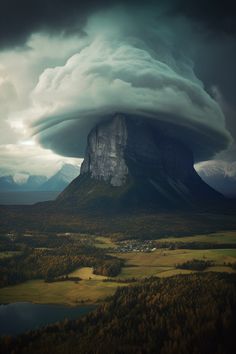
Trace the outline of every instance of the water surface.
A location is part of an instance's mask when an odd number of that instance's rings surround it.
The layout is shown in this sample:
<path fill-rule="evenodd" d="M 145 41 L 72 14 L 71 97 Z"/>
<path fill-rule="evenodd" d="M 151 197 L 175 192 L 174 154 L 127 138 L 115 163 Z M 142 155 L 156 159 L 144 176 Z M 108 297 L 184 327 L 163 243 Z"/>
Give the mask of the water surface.
<path fill-rule="evenodd" d="M 16 335 L 27 331 L 36 329 L 48 324 L 51 324 L 66 319 L 76 319 L 82 316 L 95 309 L 94 305 L 81 306 L 75 307 L 71 307 L 62 305 L 40 304 L 35 304 L 23 302 L 14 303 L 5 305 L 0 305 L 0 335 Z"/>

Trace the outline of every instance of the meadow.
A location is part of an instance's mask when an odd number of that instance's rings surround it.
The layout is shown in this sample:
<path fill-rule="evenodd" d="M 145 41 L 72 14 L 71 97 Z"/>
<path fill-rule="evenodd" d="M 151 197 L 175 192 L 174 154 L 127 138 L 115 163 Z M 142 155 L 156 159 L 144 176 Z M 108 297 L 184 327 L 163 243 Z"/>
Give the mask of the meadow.
<path fill-rule="evenodd" d="M 158 239 L 158 241 L 163 242 L 167 241 L 170 242 L 204 242 L 216 244 L 227 243 L 232 244 L 236 244 L 236 231 L 220 231 L 222 232 L 208 233 L 210 234 L 197 235 L 181 237 L 167 237 Z"/>
<path fill-rule="evenodd" d="M 127 285 L 121 282 L 135 277 L 138 280 L 151 276 L 168 277 L 178 274 L 189 274 L 195 272 L 191 270 L 176 269 L 176 265 L 189 260 L 195 259 L 209 261 L 213 261 L 214 265 L 209 267 L 204 271 L 235 273 L 230 264 L 236 263 L 236 249 L 175 249 L 165 248 L 157 249 L 151 252 L 137 252 L 117 253 L 118 244 L 112 239 L 108 237 L 97 236 L 92 239 L 96 248 L 105 250 L 108 254 L 124 260 L 124 265 L 119 274 L 108 281 L 106 276 L 93 274 L 93 267 L 81 267 L 69 273 L 69 277 L 77 277 L 81 279 L 80 281 L 57 281 L 50 283 L 40 279 L 27 281 L 20 284 L 4 287 L 0 289 L 0 303 L 7 303 L 21 301 L 26 301 L 38 303 L 50 303 L 76 305 L 80 303 L 95 303 L 103 301 L 108 297 L 114 294 L 117 287 Z M 236 243 L 236 231 L 226 231 L 210 234 L 181 237 L 175 237 L 160 239 L 156 240 L 159 242 L 180 242 L 190 243 L 194 242 L 218 243 L 231 244 Z"/>
<path fill-rule="evenodd" d="M 162 249 L 149 253 L 131 253 L 115 254 L 120 258 L 125 260 L 125 265 L 122 269 L 121 273 L 116 277 L 120 279 L 137 278 L 139 279 L 152 276 L 164 277 L 179 274 L 188 274 L 194 272 L 190 270 L 176 269 L 176 265 L 188 260 L 197 259 L 209 260 L 213 261 L 215 265 L 208 268 L 206 271 L 229 272 L 235 272 L 230 266 L 226 266 L 226 264 L 236 262 L 236 250 L 230 250 L 226 249 L 218 250 L 169 250 Z"/>
<path fill-rule="evenodd" d="M 4 252 L 0 252 L 0 259 L 9 258 L 16 256 L 17 255 L 21 253 L 17 251 L 4 251 L 6 252 L 2 251 Z"/>
<path fill-rule="evenodd" d="M 0 289 L 0 303 L 25 302 L 57 304 L 77 305 L 82 303 L 91 304 L 101 302 L 107 297 L 113 295 L 118 286 L 123 286 L 123 284 L 112 282 L 103 282 L 102 280 L 93 279 L 89 280 L 82 280 L 78 282 L 71 281 L 47 283 L 42 280 L 34 280 L 25 282 L 17 285 L 5 287 Z"/>
<path fill-rule="evenodd" d="M 176 249 L 162 248 L 148 253 L 142 252 L 120 253 L 115 255 L 125 261 L 125 265 L 117 278 L 121 279 L 136 278 L 138 279 L 152 276 L 165 277 L 180 274 L 188 274 L 194 272 L 190 270 L 176 269 L 176 265 L 189 260 L 195 259 L 213 261 L 214 265 L 206 269 L 206 271 L 223 272 L 227 272 L 231 273 L 236 272 L 228 265 L 236 262 L 236 249 L 195 249 Z M 169 237 L 156 240 L 159 242 L 183 242 L 191 245 L 194 242 L 201 242 L 214 245 L 223 243 L 226 244 L 236 244 L 236 231 L 226 231 L 209 234 L 181 237 Z"/>

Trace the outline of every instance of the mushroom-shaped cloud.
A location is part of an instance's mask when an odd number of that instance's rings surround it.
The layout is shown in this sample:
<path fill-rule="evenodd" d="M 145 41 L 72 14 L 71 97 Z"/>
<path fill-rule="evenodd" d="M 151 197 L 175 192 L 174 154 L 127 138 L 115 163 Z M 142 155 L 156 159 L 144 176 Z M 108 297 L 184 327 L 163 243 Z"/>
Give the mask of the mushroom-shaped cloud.
<path fill-rule="evenodd" d="M 145 23 L 119 12 L 114 12 L 96 15 L 89 20 L 85 30 L 87 34 L 83 48 L 67 60 L 64 66 L 46 69 L 41 75 L 32 95 L 35 106 L 40 107 L 42 114 L 32 124 L 34 131 L 42 145 L 55 151 L 65 156 L 82 157 L 84 153 L 88 134 L 92 128 L 102 120 L 111 118 L 117 111 L 125 114 L 154 120 L 167 127 L 175 135 L 193 150 L 195 161 L 199 161 L 208 159 L 221 150 L 226 148 L 230 140 L 230 135 L 225 128 L 224 116 L 219 106 L 204 89 L 203 84 L 194 74 L 192 62 L 178 51 L 171 40 L 171 33 L 163 26 L 163 22 L 158 24 L 150 18 Z"/>

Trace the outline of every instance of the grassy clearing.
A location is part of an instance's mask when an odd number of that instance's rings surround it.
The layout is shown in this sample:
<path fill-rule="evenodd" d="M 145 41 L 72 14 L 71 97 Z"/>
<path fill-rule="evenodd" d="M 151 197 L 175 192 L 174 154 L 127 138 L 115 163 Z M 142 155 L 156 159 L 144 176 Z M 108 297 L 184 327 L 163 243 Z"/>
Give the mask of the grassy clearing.
<path fill-rule="evenodd" d="M 145 266 L 139 266 L 131 267 L 133 266 L 128 266 L 123 268 L 121 273 L 116 277 L 119 279 L 127 279 L 134 278 L 141 279 L 146 277 L 155 276 L 159 276 L 160 273 L 173 269 L 170 267 L 161 267 L 155 266 L 151 267 Z"/>
<path fill-rule="evenodd" d="M 100 248 L 106 249 L 109 248 L 115 248 L 118 246 L 108 237 L 104 237 L 100 236 L 95 238 L 95 247 Z"/>
<path fill-rule="evenodd" d="M 111 296 L 115 291 L 118 286 L 123 286 L 127 285 L 123 283 L 107 282 L 102 281 L 107 277 L 93 274 L 91 267 L 84 267 L 70 273 L 70 276 L 79 277 L 83 280 L 78 282 L 68 281 L 62 282 L 46 283 L 42 280 L 35 280 L 26 282 L 18 285 L 5 287 L 0 289 L 0 303 L 7 303 L 21 301 L 25 301 L 39 303 L 45 303 L 66 304 L 75 305 L 81 303 L 95 303 L 104 300 L 107 296 Z M 177 274 L 186 274 L 191 273 L 194 271 L 179 269 L 175 269 L 176 264 L 195 259 L 211 260 L 216 264 L 208 268 L 207 271 L 228 272 L 235 272 L 226 264 L 236 262 L 236 249 L 214 249 L 200 250 L 178 249 L 174 250 L 164 249 L 160 249 L 149 253 L 140 252 L 122 253 L 115 253 L 115 256 L 125 260 L 125 266 L 116 278 L 122 279 L 135 278 L 139 279 L 152 276 L 168 277 Z M 196 241 L 222 243 L 231 243 L 236 242 L 236 232 L 216 233 L 218 234 L 201 235 L 192 237 L 161 239 L 164 241 L 178 241 L 191 242 Z M 117 247 L 109 238 L 103 237 L 96 237 L 96 246 L 109 249 Z M 0 257 L 12 256 L 14 252 L 1 252 Z"/>
<path fill-rule="evenodd" d="M 0 259 L 7 258 L 9 258 L 20 254 L 22 252 L 18 251 L 7 251 L 3 252 L 0 252 Z"/>
<path fill-rule="evenodd" d="M 190 274 L 195 272 L 191 270 L 178 269 L 172 268 L 173 269 L 169 270 L 159 273 L 158 276 L 163 278 L 164 277 L 168 277 L 180 274 Z"/>
<path fill-rule="evenodd" d="M 207 271 L 215 271 L 234 272 L 231 267 L 225 266 L 225 264 L 236 262 L 236 250 L 229 249 L 211 250 L 160 250 L 150 253 L 125 253 L 117 254 L 118 257 L 124 259 L 126 267 L 123 268 L 121 274 L 116 278 L 125 279 L 134 277 L 138 279 L 153 276 L 168 277 L 177 274 L 182 274 L 191 273 L 192 271 L 187 270 L 175 269 L 176 264 L 184 262 L 188 260 L 197 259 L 210 260 L 214 261 L 215 265 L 207 269 Z"/>
<path fill-rule="evenodd" d="M 118 286 L 124 286 L 124 284 L 109 282 L 103 282 L 99 280 L 83 280 L 77 283 L 71 281 L 50 283 L 46 283 L 42 280 L 33 280 L 17 285 L 7 287 L 0 289 L 0 303 L 22 302 L 47 303 L 77 305 L 80 303 L 95 303 L 104 300 L 107 296 L 111 296 L 115 291 Z"/>
<path fill-rule="evenodd" d="M 206 270 L 204 271 L 220 272 L 235 273 L 235 269 L 234 271 L 231 267 L 225 266 L 212 266 L 210 267 Z"/>
<path fill-rule="evenodd" d="M 221 243 L 228 244 L 236 244 L 236 231 L 222 231 L 224 232 L 219 232 L 201 235 L 197 235 L 182 237 L 169 237 L 157 239 L 158 242 L 203 242 L 217 244 L 223 244 Z M 118 246 L 108 237 L 104 237 L 100 236 L 95 238 L 95 246 L 99 248 L 115 248 Z"/>
<path fill-rule="evenodd" d="M 74 305 L 81 303 L 95 303 L 104 300 L 107 296 L 111 296 L 115 291 L 118 286 L 125 286 L 125 283 L 106 282 L 102 282 L 105 277 L 92 274 L 92 268 L 87 267 L 83 267 L 71 273 L 70 276 L 79 276 L 82 280 L 78 282 L 68 281 L 62 282 L 46 283 L 42 280 L 35 280 L 26 282 L 18 285 L 6 287 L 0 289 L 0 303 L 6 303 L 22 301 L 41 303 L 69 304 Z M 225 266 L 228 262 L 236 262 L 236 250 L 230 249 L 215 250 L 159 250 L 149 253 L 136 252 L 116 254 L 119 257 L 125 260 L 126 264 L 121 273 L 116 278 L 122 279 L 135 278 L 139 279 L 152 276 L 168 277 L 177 274 L 185 274 L 190 273 L 193 271 L 179 269 L 175 269 L 175 265 L 194 258 L 214 261 L 215 265 L 207 269 L 207 271 L 233 272 L 232 268 Z"/>
<path fill-rule="evenodd" d="M 222 232 L 218 232 L 209 234 L 202 235 L 198 235 L 183 237 L 176 237 L 164 238 L 158 239 L 158 241 L 165 242 L 207 242 L 215 244 L 225 243 L 236 244 L 236 231 L 226 231 Z"/>
<path fill-rule="evenodd" d="M 204 250 L 184 250 L 179 249 L 175 250 L 158 250 L 154 252 L 148 253 L 134 253 L 121 253 L 116 256 L 125 260 L 126 260 L 126 265 L 130 266 L 134 265 L 135 266 L 144 267 L 142 266 L 150 267 L 154 266 L 159 267 L 161 266 L 172 267 L 181 262 L 193 259 L 193 258 L 200 259 L 212 260 L 218 265 L 223 265 L 224 263 L 235 262 L 236 260 L 236 249 Z"/>
<path fill-rule="evenodd" d="M 69 274 L 69 276 L 75 277 L 79 277 L 84 280 L 103 280 L 107 278 L 106 276 L 99 275 L 93 274 L 93 268 L 89 267 L 84 267 L 76 270 Z"/>

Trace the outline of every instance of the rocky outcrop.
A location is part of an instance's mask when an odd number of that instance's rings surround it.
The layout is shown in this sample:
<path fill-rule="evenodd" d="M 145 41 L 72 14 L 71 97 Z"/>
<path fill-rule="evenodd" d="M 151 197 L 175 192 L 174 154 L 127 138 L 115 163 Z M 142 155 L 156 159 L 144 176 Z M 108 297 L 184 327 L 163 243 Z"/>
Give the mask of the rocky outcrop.
<path fill-rule="evenodd" d="M 183 145 L 179 142 L 167 136 L 164 132 L 152 125 L 140 120 L 128 118 L 122 115 L 116 115 L 113 119 L 99 125 L 91 131 L 89 135 L 87 148 L 84 160 L 81 167 L 81 174 L 89 174 L 91 178 L 98 180 L 102 180 L 109 183 L 113 186 L 123 186 L 127 181 L 128 174 L 133 174 L 136 176 L 150 177 L 161 179 L 171 178 L 181 180 L 186 180 L 190 175 L 194 174 L 192 153 Z"/>
<path fill-rule="evenodd" d="M 84 161 L 81 167 L 81 174 L 88 174 L 93 178 L 97 180 L 102 180 L 109 183 L 113 186 L 119 187 L 125 184 L 128 173 L 128 169 L 123 155 L 127 145 L 127 128 L 125 118 L 118 114 L 114 119 L 105 123 L 101 124 L 91 131 L 88 138 L 88 143 Z"/>
<path fill-rule="evenodd" d="M 115 206 L 121 208 L 130 206 L 144 208 L 148 207 L 164 209 L 168 208 L 193 207 L 201 205 L 213 204 L 223 200 L 222 196 L 206 184 L 195 171 L 192 151 L 179 140 L 174 138 L 173 131 L 170 135 L 168 127 L 135 117 L 128 117 L 118 113 L 111 119 L 100 124 L 92 130 L 88 137 L 88 143 L 84 161 L 81 167 L 81 173 L 59 197 L 57 202 L 71 205 L 98 208 L 111 208 Z"/>

